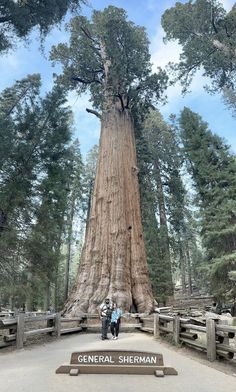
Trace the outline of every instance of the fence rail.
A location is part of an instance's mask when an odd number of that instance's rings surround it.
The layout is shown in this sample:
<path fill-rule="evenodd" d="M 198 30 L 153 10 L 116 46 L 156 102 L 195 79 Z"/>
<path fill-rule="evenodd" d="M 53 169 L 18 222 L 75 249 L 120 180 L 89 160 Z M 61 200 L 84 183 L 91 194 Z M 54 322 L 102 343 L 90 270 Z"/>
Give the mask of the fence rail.
<path fill-rule="evenodd" d="M 157 314 L 147 317 L 143 317 L 137 314 L 135 317 L 124 316 L 122 323 L 122 331 L 137 330 L 152 333 L 156 339 L 163 335 L 171 334 L 174 343 L 178 345 L 183 343 L 193 348 L 206 352 L 209 361 L 214 361 L 217 357 L 233 359 L 236 352 L 236 326 L 221 324 L 212 319 L 206 319 L 206 325 L 196 325 L 191 323 L 189 319 L 176 316 L 172 316 L 164 314 Z M 64 334 L 79 332 L 84 331 L 96 332 L 100 330 L 101 324 L 98 316 L 86 314 L 80 317 L 66 318 L 62 317 L 59 313 L 50 315 L 30 316 L 20 313 L 17 317 L 13 318 L 0 319 L 0 335 L 2 335 L 2 340 L 0 340 L 0 348 L 11 345 L 15 345 L 17 349 L 21 349 L 30 337 L 46 334 L 54 335 L 58 338 Z"/>
<path fill-rule="evenodd" d="M 69 319 L 61 317 L 60 314 L 45 315 L 32 317 L 33 316 L 27 317 L 24 313 L 20 313 L 17 317 L 13 318 L 1 319 L 0 322 L 0 330 L 5 331 L 0 342 L 0 347 L 4 347 L 15 344 L 17 349 L 21 349 L 26 342 L 27 338 L 38 335 L 47 334 L 53 334 L 57 337 L 64 334 L 81 331 L 87 327 L 84 323 L 87 317 L 76 317 Z M 42 324 L 46 323 L 46 325 Z"/>
<path fill-rule="evenodd" d="M 154 316 L 141 318 L 142 325 L 140 329 L 145 332 L 152 333 L 156 339 L 160 337 L 161 334 L 172 334 L 175 344 L 179 344 L 183 343 L 196 349 L 201 350 L 206 352 L 209 361 L 213 361 L 218 358 L 222 358 L 233 359 L 236 352 L 236 326 L 222 324 L 218 324 L 216 320 L 210 318 L 206 320 L 206 326 L 191 324 L 190 320 L 182 318 L 178 316 L 172 316 L 159 314 L 154 314 Z M 196 332 L 200 332 L 200 336 L 196 333 Z"/>
<path fill-rule="evenodd" d="M 17 349 L 21 349 L 27 341 L 27 339 L 38 335 L 48 334 L 53 335 L 59 338 L 61 335 L 66 334 L 84 331 L 90 332 L 101 331 L 101 324 L 98 315 L 85 314 L 79 317 L 67 318 L 61 317 L 60 313 L 48 315 L 29 316 L 24 313 L 20 313 L 17 317 L 13 318 L 0 319 L 0 335 L 2 335 L 2 339 L 0 339 L 0 348 L 12 345 L 15 345 Z M 123 318 L 122 326 L 122 330 L 130 330 L 139 329 L 141 326 L 137 317 L 133 318 L 129 318 L 127 319 Z"/>

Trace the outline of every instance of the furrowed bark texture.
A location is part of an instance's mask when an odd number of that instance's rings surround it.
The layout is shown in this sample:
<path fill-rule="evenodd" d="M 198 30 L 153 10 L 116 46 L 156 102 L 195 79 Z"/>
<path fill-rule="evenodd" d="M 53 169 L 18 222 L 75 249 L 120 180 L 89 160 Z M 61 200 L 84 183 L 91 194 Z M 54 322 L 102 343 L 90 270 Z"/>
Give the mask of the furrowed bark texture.
<path fill-rule="evenodd" d="M 139 187 L 133 124 L 130 113 L 113 107 L 105 112 L 102 118 L 99 155 L 95 182 L 89 218 L 86 231 L 85 242 L 81 258 L 78 276 L 76 285 L 65 306 L 64 313 L 71 316 L 84 312 L 94 313 L 103 300 L 108 297 L 116 301 L 125 311 L 129 311 L 133 304 L 139 312 L 151 312 L 153 308 L 153 296 L 149 280 L 141 221 Z"/>

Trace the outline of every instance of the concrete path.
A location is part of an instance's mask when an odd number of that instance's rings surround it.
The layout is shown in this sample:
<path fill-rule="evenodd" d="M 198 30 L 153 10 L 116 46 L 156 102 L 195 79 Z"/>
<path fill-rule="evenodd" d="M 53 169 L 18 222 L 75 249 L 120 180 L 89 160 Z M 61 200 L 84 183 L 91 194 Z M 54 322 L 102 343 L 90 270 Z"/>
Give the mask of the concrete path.
<path fill-rule="evenodd" d="M 118 341 L 101 341 L 98 334 L 81 334 L 69 336 L 64 339 L 37 346 L 32 346 L 17 352 L 0 353 L 0 392 L 78 392 L 132 392 L 139 392 L 144 391 L 155 392 L 236 392 L 236 377 L 225 374 L 187 357 L 180 353 L 175 351 L 158 341 L 154 341 L 153 337 L 145 334 L 137 333 L 121 334 Z M 163 354 L 165 365 L 174 367 L 179 372 L 179 376 L 166 376 L 162 378 L 157 378 L 153 376 L 129 375 L 88 375 L 84 374 L 74 377 L 64 374 L 54 374 L 57 367 L 70 361 L 70 356 L 73 351 L 92 350 L 99 350 L 104 349 L 125 349 L 158 352 Z"/>

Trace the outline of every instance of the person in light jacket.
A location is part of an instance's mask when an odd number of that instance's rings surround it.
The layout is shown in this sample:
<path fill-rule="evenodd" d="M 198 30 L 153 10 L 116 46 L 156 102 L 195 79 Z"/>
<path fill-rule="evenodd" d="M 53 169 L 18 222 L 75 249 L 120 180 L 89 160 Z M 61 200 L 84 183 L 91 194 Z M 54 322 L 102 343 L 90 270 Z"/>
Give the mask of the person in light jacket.
<path fill-rule="evenodd" d="M 117 305 L 116 303 L 113 303 L 113 310 L 111 316 L 111 329 L 112 339 L 117 340 L 118 338 L 120 325 L 121 315 L 122 314 L 121 310 Z"/>

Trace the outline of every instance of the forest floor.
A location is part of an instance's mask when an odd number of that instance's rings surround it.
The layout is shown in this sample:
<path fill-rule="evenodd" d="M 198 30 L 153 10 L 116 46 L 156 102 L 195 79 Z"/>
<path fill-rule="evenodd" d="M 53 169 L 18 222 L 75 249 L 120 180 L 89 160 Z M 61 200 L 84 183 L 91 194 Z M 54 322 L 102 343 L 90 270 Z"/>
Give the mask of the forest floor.
<path fill-rule="evenodd" d="M 74 392 L 80 390 L 84 392 L 90 392 L 94 390 L 98 392 L 117 392 L 123 390 L 127 392 L 156 391 L 167 392 L 221 392 L 225 390 L 229 392 L 236 392 L 236 366 L 219 362 L 209 363 L 201 353 L 196 353 L 191 350 L 180 348 L 176 348 L 166 341 L 156 341 L 149 334 L 137 333 L 121 333 L 118 341 L 101 341 L 99 334 L 77 334 L 42 344 L 31 345 L 20 351 L 11 351 L 5 350 L 0 352 L 0 392 L 11 392 L 17 388 L 18 392 L 63 392 L 67 390 Z M 65 374 L 55 374 L 55 370 L 62 364 L 69 363 L 72 351 L 95 350 L 103 349 L 136 350 L 158 352 L 163 354 L 165 365 L 174 367 L 178 372 L 178 376 L 167 376 L 160 378 L 144 375 L 106 375 L 84 374 L 77 377 L 71 377 Z"/>

